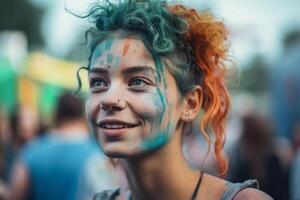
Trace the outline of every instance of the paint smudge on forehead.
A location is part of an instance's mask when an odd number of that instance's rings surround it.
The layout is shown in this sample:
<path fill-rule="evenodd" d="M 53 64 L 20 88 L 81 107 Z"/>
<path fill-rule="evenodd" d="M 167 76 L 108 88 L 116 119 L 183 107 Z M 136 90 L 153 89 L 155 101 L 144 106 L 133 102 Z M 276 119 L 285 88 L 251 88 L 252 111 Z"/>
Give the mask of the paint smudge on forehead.
<path fill-rule="evenodd" d="M 127 53 L 129 49 L 130 45 L 130 43 L 131 43 L 129 39 L 126 39 L 125 42 L 123 49 L 123 51 L 122 55 L 125 56 Z"/>
<path fill-rule="evenodd" d="M 94 49 L 91 60 L 91 65 L 92 65 L 99 61 L 101 55 L 103 54 L 104 50 L 103 45 L 99 44 L 101 45 L 99 45 Z"/>
<path fill-rule="evenodd" d="M 106 51 L 111 49 L 112 45 L 114 41 L 114 39 L 112 38 L 107 38 L 109 39 L 105 40 L 105 49 Z"/>
<path fill-rule="evenodd" d="M 107 62 L 108 64 L 112 64 L 114 56 L 113 55 L 109 53 L 108 55 L 107 53 Z"/>
<path fill-rule="evenodd" d="M 113 44 L 114 40 L 115 39 L 109 38 L 104 41 L 104 45 L 103 46 L 103 42 L 99 43 L 93 51 L 91 61 L 91 65 L 95 64 L 95 62 L 97 62 L 99 57 L 106 51 L 109 51 L 107 50 L 111 49 L 111 48 Z M 101 62 L 101 65 L 103 65 L 103 62 Z"/>
<path fill-rule="evenodd" d="M 108 66 L 106 67 L 113 70 L 119 69 L 117 68 L 120 68 L 120 63 L 121 59 L 120 56 L 109 53 L 108 53 L 106 57 L 106 63 L 104 63 Z"/>

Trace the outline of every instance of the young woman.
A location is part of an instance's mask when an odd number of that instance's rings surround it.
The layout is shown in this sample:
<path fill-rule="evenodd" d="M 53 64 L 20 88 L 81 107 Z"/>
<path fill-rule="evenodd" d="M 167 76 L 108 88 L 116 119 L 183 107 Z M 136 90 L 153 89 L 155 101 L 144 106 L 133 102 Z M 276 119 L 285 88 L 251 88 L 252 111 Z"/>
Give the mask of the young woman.
<path fill-rule="evenodd" d="M 87 116 L 90 128 L 104 153 L 111 158 L 120 158 L 119 163 L 125 170 L 131 192 L 123 193 L 118 189 L 106 191 L 96 194 L 93 199 L 142 200 L 191 200 L 268 199 L 272 199 L 261 191 L 254 189 L 257 185 L 256 181 L 247 181 L 241 184 L 233 184 L 191 168 L 187 163 L 182 151 L 183 138 L 187 134 L 194 119 L 201 113 L 201 133 L 207 138 L 207 142 L 212 143 L 208 133 L 213 132 L 214 136 L 213 146 L 221 178 L 226 173 L 227 163 L 222 151 L 225 139 L 225 123 L 230 104 L 229 95 L 224 83 L 226 68 L 224 64 L 227 58 L 227 31 L 223 23 L 217 20 L 209 13 L 199 13 L 180 4 L 169 4 L 164 1 L 156 0 L 125 0 L 117 3 L 107 2 L 103 4 L 96 4 L 88 15 L 97 27 L 88 31 L 87 35 L 92 41 L 88 69 L 90 87 L 86 107 Z"/>

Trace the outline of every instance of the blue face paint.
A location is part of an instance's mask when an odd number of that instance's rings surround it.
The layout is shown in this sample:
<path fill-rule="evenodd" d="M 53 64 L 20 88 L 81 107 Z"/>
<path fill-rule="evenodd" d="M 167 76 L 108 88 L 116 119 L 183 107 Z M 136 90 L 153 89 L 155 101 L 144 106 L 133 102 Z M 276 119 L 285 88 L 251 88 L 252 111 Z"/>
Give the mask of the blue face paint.
<path fill-rule="evenodd" d="M 161 64 L 159 56 L 157 55 L 152 54 L 152 57 L 154 61 L 157 72 L 157 82 L 160 83 L 161 81 L 161 77 L 163 73 L 163 68 Z"/>
<path fill-rule="evenodd" d="M 103 46 L 103 42 L 98 44 L 94 50 L 92 54 L 91 61 L 91 65 L 92 65 L 96 62 L 97 58 L 101 56 L 104 52 L 110 50 L 113 44 L 114 40 L 115 39 L 109 38 L 106 40 L 105 41 Z M 107 57 L 107 60 L 111 60 L 110 64 L 112 61 L 112 54 L 111 57 Z M 101 61 L 101 65 L 103 65 L 103 61 Z"/>
<path fill-rule="evenodd" d="M 94 64 L 99 56 L 101 56 L 104 52 L 104 50 L 103 45 L 99 44 L 100 45 L 96 45 L 98 46 L 94 49 L 91 60 L 91 66 L 94 65 Z"/>
<path fill-rule="evenodd" d="M 166 106 L 167 102 L 166 99 L 162 93 L 160 89 L 161 88 L 156 88 L 156 91 L 160 99 L 160 105 L 163 107 L 161 108 L 162 110 L 159 121 L 161 123 L 163 118 L 164 112 L 165 114 Z"/>
<path fill-rule="evenodd" d="M 114 58 L 112 54 L 108 54 L 107 57 L 107 64 L 110 64 L 111 65 L 113 61 L 113 57 Z"/>
<path fill-rule="evenodd" d="M 165 145 L 170 139 L 170 130 L 172 129 L 172 125 L 169 123 L 167 127 L 163 130 L 157 133 L 152 134 L 150 137 L 146 138 L 141 147 L 142 150 L 152 150 L 157 149 Z"/>
<path fill-rule="evenodd" d="M 111 49 L 112 45 L 114 41 L 114 39 L 112 38 L 108 38 L 107 40 L 106 38 L 105 45 L 105 49 L 106 51 L 110 49 Z"/>

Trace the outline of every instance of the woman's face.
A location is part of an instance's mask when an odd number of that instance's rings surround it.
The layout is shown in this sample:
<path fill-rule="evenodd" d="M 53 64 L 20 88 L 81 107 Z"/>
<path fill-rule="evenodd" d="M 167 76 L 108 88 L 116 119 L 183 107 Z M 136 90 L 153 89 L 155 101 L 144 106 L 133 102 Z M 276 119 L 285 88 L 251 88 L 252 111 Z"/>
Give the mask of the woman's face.
<path fill-rule="evenodd" d="M 111 157 L 125 157 L 139 155 L 159 148 L 168 143 L 172 136 L 181 130 L 179 121 L 182 111 L 182 99 L 176 85 L 175 80 L 165 67 L 160 67 L 164 70 L 159 69 L 159 63 L 155 63 L 151 55 L 140 39 L 136 38 L 128 38 L 112 37 L 98 44 L 92 55 L 91 62 L 91 66 L 89 70 L 89 81 L 90 87 L 86 106 L 87 116 L 90 128 L 98 141 L 104 153 Z"/>

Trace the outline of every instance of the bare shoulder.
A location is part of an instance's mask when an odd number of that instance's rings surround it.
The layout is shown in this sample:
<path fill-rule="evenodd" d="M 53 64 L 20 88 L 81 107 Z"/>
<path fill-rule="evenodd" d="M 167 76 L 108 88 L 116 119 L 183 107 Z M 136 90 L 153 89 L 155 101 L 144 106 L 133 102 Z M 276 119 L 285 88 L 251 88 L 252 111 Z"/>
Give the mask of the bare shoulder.
<path fill-rule="evenodd" d="M 232 199 L 235 200 L 274 200 L 269 195 L 259 190 L 252 188 L 247 188 L 242 190 Z"/>

